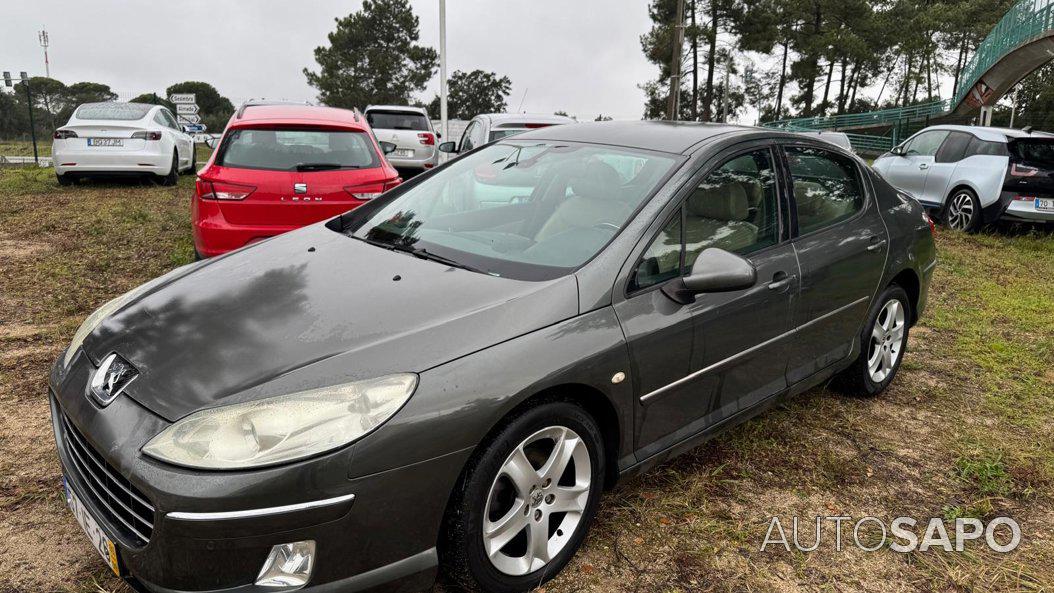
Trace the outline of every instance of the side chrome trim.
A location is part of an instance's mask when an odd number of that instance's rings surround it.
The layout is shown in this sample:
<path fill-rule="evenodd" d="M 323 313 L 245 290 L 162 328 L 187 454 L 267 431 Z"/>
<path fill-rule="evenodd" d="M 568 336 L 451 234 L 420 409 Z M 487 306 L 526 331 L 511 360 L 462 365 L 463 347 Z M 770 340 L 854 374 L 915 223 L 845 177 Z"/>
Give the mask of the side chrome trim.
<path fill-rule="evenodd" d="M 327 499 L 281 506 L 239 511 L 217 512 L 173 512 L 167 513 L 167 517 L 174 520 L 193 521 L 207 521 L 237 519 L 259 517 L 306 510 L 338 504 L 354 500 L 355 494 L 349 494 L 343 496 Z"/>
<path fill-rule="evenodd" d="M 769 346 L 781 340 L 788 338 L 813 325 L 871 299 L 871 297 L 863 297 L 844 306 L 820 316 L 798 327 L 715 363 L 644 395 L 640 397 L 639 402 L 644 404 L 670 390 L 686 383 Z"/>

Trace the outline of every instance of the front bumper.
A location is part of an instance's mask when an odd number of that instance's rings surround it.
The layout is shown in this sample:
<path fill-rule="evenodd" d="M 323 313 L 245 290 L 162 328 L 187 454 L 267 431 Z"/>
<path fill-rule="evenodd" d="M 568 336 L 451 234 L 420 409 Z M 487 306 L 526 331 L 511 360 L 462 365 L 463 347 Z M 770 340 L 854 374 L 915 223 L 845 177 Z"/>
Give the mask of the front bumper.
<path fill-rule="evenodd" d="M 350 477 L 355 445 L 312 459 L 280 467 L 241 472 L 200 472 L 169 466 L 141 455 L 141 447 L 168 424 L 124 395 L 102 409 L 86 396 L 84 386 L 94 367 L 82 353 L 77 354 L 68 375 L 52 383 L 53 422 L 61 465 L 70 485 L 118 549 L 123 578 L 137 590 L 158 593 L 181 591 L 217 591 L 245 593 L 268 591 L 253 584 L 273 545 L 305 540 L 316 541 L 315 568 L 305 591 L 418 590 L 432 584 L 437 566 L 435 548 L 448 495 L 467 455 L 465 451 L 361 477 Z M 62 423 L 64 417 L 105 464 L 140 492 L 154 507 L 153 527 L 146 542 L 136 542 L 109 516 L 71 453 Z M 245 513 L 269 508 L 268 513 Z"/>

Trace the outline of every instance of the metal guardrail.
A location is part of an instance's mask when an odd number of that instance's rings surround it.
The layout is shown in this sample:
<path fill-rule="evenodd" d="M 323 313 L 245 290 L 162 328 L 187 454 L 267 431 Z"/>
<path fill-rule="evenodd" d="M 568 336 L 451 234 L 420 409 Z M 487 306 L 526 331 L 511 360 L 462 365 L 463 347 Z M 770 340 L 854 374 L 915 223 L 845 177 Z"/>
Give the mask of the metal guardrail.
<path fill-rule="evenodd" d="M 980 44 L 973 57 L 964 69 L 955 96 L 955 106 L 964 100 L 986 72 L 1008 54 L 1023 45 L 1047 35 L 1054 29 L 1054 0 L 1021 0 L 1007 12 L 984 41 Z"/>
<path fill-rule="evenodd" d="M 790 119 L 764 123 L 765 127 L 788 129 L 795 128 L 813 130 L 832 130 L 859 127 L 888 125 L 909 120 L 916 120 L 943 114 L 949 111 L 951 107 L 951 100 L 946 100 L 937 102 L 918 104 L 900 108 L 894 108 L 863 113 L 858 113 L 829 116 Z"/>

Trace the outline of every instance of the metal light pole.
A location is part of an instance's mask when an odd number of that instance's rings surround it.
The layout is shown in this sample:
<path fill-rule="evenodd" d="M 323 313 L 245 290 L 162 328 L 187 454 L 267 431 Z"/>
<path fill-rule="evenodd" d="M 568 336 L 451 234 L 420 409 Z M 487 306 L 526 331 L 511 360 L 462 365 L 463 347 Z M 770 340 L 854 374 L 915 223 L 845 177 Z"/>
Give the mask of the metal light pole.
<path fill-rule="evenodd" d="M 33 104 L 30 86 L 30 80 L 28 74 L 24 71 L 19 74 L 25 88 L 29 113 L 29 121 L 34 153 L 34 161 L 37 166 L 39 166 L 39 160 L 36 135 L 35 132 L 35 124 L 33 114 Z"/>
<path fill-rule="evenodd" d="M 444 141 L 448 141 L 448 93 L 446 59 L 446 0 L 439 0 L 440 47 L 440 103 L 441 127 Z"/>
<path fill-rule="evenodd" d="M 38 33 L 39 42 L 44 51 L 45 66 L 46 72 L 46 76 L 50 79 L 50 69 L 48 53 L 49 41 L 49 37 L 45 28 Z"/>

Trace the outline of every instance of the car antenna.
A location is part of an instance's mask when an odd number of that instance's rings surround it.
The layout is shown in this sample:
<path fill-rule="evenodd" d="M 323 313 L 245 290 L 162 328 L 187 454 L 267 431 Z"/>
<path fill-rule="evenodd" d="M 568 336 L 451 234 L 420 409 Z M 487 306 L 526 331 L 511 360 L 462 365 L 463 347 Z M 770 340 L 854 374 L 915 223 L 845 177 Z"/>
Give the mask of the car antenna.
<path fill-rule="evenodd" d="M 1030 125 L 1025 127 L 1021 130 L 1028 135 L 1032 135 L 1034 128 L 1034 127 Z"/>

